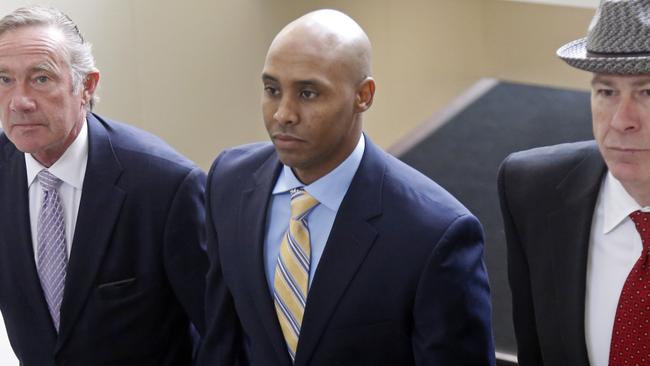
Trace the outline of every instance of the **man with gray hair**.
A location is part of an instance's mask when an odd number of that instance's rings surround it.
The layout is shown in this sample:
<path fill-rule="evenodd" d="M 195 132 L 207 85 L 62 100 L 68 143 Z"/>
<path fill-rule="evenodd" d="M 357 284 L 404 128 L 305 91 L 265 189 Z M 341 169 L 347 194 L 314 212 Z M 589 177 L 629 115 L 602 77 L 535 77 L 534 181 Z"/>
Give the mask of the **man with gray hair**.
<path fill-rule="evenodd" d="M 509 278 L 512 291 L 514 320 L 520 365 L 587 365 L 650 365 L 650 181 L 650 0 L 603 0 L 585 38 L 569 43 L 558 50 L 558 55 L 571 66 L 593 73 L 591 100 L 594 140 L 539 148 L 513 154 L 504 161 L 499 172 L 499 189 L 508 247 Z"/>
<path fill-rule="evenodd" d="M 16 10 L 0 20 L 0 117 L 4 131 L 0 137 L 0 306 L 12 347 L 23 366 L 76 365 L 191 365 L 196 330 L 202 333 L 204 279 L 207 263 L 204 253 L 204 173 L 157 137 L 127 125 L 111 121 L 92 112 L 99 75 L 90 50 L 76 26 L 66 15 L 53 8 L 34 6 Z"/>

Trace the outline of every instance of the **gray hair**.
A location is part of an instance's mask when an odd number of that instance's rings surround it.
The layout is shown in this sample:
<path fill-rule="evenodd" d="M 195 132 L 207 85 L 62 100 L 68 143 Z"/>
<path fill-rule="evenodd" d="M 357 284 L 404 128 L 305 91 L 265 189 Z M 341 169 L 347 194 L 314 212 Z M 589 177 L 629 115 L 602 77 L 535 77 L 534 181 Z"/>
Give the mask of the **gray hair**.
<path fill-rule="evenodd" d="M 45 25 L 46 26 L 53 26 L 63 32 L 65 40 L 63 44 L 63 51 L 67 58 L 68 65 L 70 66 L 73 85 L 73 93 L 79 93 L 88 74 L 97 70 L 95 64 L 94 58 L 91 51 L 91 44 L 85 41 L 77 26 L 66 14 L 55 8 L 35 5 L 17 9 L 0 19 L 0 36 L 6 32 L 14 30 L 21 27 Z M 98 97 L 93 94 L 89 103 L 86 108 L 91 111 L 93 107 L 98 101 Z"/>

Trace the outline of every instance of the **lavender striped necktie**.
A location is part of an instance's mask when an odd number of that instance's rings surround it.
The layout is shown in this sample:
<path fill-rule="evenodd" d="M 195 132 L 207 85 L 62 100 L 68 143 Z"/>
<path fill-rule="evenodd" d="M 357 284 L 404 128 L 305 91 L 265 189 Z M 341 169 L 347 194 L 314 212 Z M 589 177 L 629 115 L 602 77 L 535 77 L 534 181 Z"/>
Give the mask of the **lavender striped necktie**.
<path fill-rule="evenodd" d="M 64 217 L 62 204 L 59 196 L 58 189 L 62 181 L 45 169 L 38 172 L 38 178 L 42 188 L 43 196 L 37 227 L 37 269 L 41 284 L 55 328 L 58 333 L 60 321 L 60 309 L 63 297 L 67 260 Z"/>

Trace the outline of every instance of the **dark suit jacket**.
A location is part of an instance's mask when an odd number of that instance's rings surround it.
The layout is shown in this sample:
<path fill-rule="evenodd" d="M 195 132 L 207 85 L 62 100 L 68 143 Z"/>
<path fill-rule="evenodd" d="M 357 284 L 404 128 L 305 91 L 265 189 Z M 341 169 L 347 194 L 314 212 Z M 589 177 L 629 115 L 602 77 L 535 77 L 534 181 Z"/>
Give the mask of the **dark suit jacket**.
<path fill-rule="evenodd" d="M 499 171 L 499 191 L 507 241 L 509 280 L 512 292 L 514 324 L 518 346 L 519 365 L 565 365 L 580 366 L 589 364 L 586 350 L 584 317 L 587 257 L 592 218 L 601 183 L 606 167 L 594 141 L 588 141 L 540 148 L 513 154 L 504 161 Z"/>
<path fill-rule="evenodd" d="M 382 151 L 367 139 L 366 148 L 359 168 L 339 209 L 309 292 L 295 362 L 295 366 L 370 365 L 494 365 L 494 354 L 491 330 L 489 288 L 483 258 L 483 238 L 480 224 L 474 216 L 447 192 L 424 176 Z M 281 167 L 272 145 L 265 143 L 239 147 L 222 153 L 213 164 L 208 180 L 208 255 L 210 259 L 206 297 L 207 333 L 203 348 L 199 353 L 199 365 L 231 365 L 242 364 L 291 366 L 290 360 L 277 318 L 264 272 L 263 253 L 267 208 L 271 192 Z"/>
<path fill-rule="evenodd" d="M 129 126 L 109 121 L 88 113 L 89 154 L 82 194 L 66 278 L 59 335 L 54 329 L 36 271 L 30 227 L 24 155 L 4 135 L 0 135 L 0 266 L 0 305 L 11 344 L 22 366 L 85 365 L 190 365 L 192 349 L 189 318 L 202 331 L 204 319 L 202 305 L 207 258 L 204 251 L 204 173 L 158 138 Z"/>

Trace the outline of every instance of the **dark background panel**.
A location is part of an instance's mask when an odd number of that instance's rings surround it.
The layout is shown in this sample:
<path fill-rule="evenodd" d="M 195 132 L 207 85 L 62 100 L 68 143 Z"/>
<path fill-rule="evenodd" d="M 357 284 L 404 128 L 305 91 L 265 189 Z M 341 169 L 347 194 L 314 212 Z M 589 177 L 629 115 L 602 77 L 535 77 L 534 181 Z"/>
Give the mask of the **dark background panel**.
<path fill-rule="evenodd" d="M 496 183 L 498 166 L 509 153 L 539 146 L 591 139 L 591 116 L 589 104 L 589 93 L 585 92 L 503 82 L 499 82 L 483 94 L 452 116 L 439 127 L 398 157 L 437 182 L 463 202 L 482 222 L 486 235 L 485 257 L 490 277 L 493 307 L 493 321 L 497 351 L 512 354 L 516 353 L 516 345 L 512 326 L 510 292 L 508 288 L 505 238 L 499 206 Z"/>

